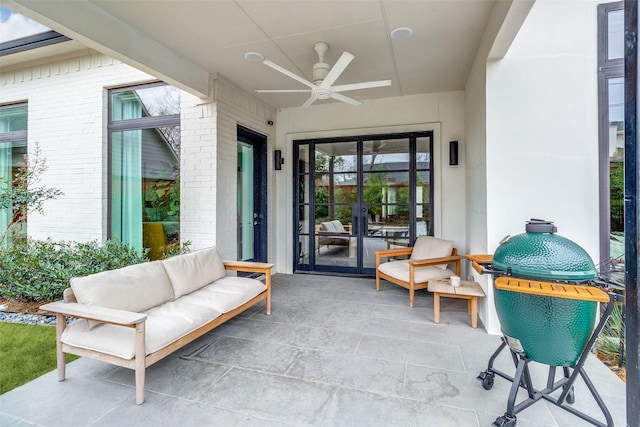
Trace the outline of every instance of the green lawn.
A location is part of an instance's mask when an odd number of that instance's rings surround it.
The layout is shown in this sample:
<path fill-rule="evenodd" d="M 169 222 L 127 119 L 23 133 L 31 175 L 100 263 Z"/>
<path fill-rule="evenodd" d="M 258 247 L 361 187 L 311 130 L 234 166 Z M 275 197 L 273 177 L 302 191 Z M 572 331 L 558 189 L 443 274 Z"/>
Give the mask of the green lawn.
<path fill-rule="evenodd" d="M 56 327 L 40 325 L 30 325 L 0 322 L 0 395 L 57 368 L 56 357 Z M 77 356 L 67 355 L 67 363 L 77 358 Z"/>

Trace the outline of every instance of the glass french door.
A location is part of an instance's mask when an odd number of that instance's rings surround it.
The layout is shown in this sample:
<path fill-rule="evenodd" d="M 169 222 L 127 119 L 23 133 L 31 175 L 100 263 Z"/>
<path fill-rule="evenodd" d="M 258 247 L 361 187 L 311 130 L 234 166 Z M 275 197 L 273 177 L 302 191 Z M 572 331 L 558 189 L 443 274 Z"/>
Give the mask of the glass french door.
<path fill-rule="evenodd" d="M 238 162 L 237 183 L 237 259 L 244 261 L 254 261 L 267 262 L 267 255 L 266 190 L 266 137 L 243 127 L 238 125 L 237 158 Z"/>
<path fill-rule="evenodd" d="M 296 203 L 296 271 L 332 272 L 370 276 L 375 274 L 375 250 L 410 246 L 418 235 L 432 234 L 432 169 L 431 164 L 432 134 L 428 132 L 295 141 L 297 198 Z"/>

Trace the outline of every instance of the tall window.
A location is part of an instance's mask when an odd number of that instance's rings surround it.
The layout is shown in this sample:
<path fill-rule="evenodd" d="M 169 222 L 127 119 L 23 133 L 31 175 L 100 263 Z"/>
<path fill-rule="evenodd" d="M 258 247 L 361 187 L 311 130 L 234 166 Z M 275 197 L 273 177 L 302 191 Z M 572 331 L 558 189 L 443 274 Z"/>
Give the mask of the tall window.
<path fill-rule="evenodd" d="M 603 270 L 611 269 L 614 274 L 624 272 L 624 121 L 624 39 L 623 2 L 616 2 L 598 5 L 598 56 L 599 100 L 600 181 L 601 185 L 600 212 L 601 222 L 600 232 L 601 240 L 600 253 Z M 615 279 L 624 281 L 624 274 L 618 274 Z"/>
<path fill-rule="evenodd" d="M 149 259 L 160 259 L 171 247 L 179 243 L 180 185 L 179 181 L 180 131 L 180 92 L 177 88 L 161 83 L 111 90 L 109 100 L 109 160 L 110 179 L 109 186 L 110 199 L 109 238 L 120 240 L 137 249 L 147 248 Z"/>
<path fill-rule="evenodd" d="M 27 104 L 13 104 L 15 105 L 0 106 L 0 194 L 7 194 L 13 184 L 18 168 L 25 166 L 27 149 Z M 26 223 L 16 223 L 9 229 L 14 213 L 13 206 L 0 206 L 0 245 L 8 245 L 16 233 L 26 233 Z"/>

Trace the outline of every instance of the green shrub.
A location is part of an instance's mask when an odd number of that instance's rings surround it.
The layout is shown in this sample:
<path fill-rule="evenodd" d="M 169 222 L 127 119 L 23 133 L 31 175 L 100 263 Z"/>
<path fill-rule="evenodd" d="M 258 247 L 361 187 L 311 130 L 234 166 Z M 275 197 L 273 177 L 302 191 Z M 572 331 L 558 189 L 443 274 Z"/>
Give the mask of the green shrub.
<path fill-rule="evenodd" d="M 623 355 L 622 364 L 619 360 L 618 361 L 621 343 L 624 345 L 624 320 L 622 314 L 623 308 L 622 304 L 616 304 L 607 323 L 600 334 L 596 343 L 597 350 L 602 356 L 608 360 L 613 361 L 621 366 L 626 364 L 626 351 Z"/>
<path fill-rule="evenodd" d="M 138 251 L 121 242 L 109 241 L 102 245 L 95 242 L 82 243 L 68 242 L 55 242 L 48 240 L 21 239 L 13 242 L 11 246 L 0 248 L 0 297 L 21 300 L 50 301 L 60 299 L 65 288 L 69 287 L 69 278 L 77 276 L 83 276 L 101 271 L 110 270 L 147 261 L 142 251 Z"/>

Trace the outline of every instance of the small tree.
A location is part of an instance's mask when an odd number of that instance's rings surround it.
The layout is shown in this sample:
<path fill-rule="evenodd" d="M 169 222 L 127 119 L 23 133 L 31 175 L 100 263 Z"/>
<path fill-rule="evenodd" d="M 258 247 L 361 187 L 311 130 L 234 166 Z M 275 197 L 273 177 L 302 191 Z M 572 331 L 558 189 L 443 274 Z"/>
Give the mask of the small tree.
<path fill-rule="evenodd" d="M 31 155 L 24 154 L 24 162 L 17 168 L 13 177 L 0 177 L 0 209 L 11 209 L 11 218 L 0 236 L 0 245 L 4 242 L 13 227 L 17 225 L 21 228 L 26 221 L 28 214 L 35 212 L 43 214 L 43 206 L 46 201 L 53 199 L 63 194 L 61 190 L 45 186 L 37 186 L 43 173 L 47 169 L 46 160 L 42 155 L 37 142 Z"/>

